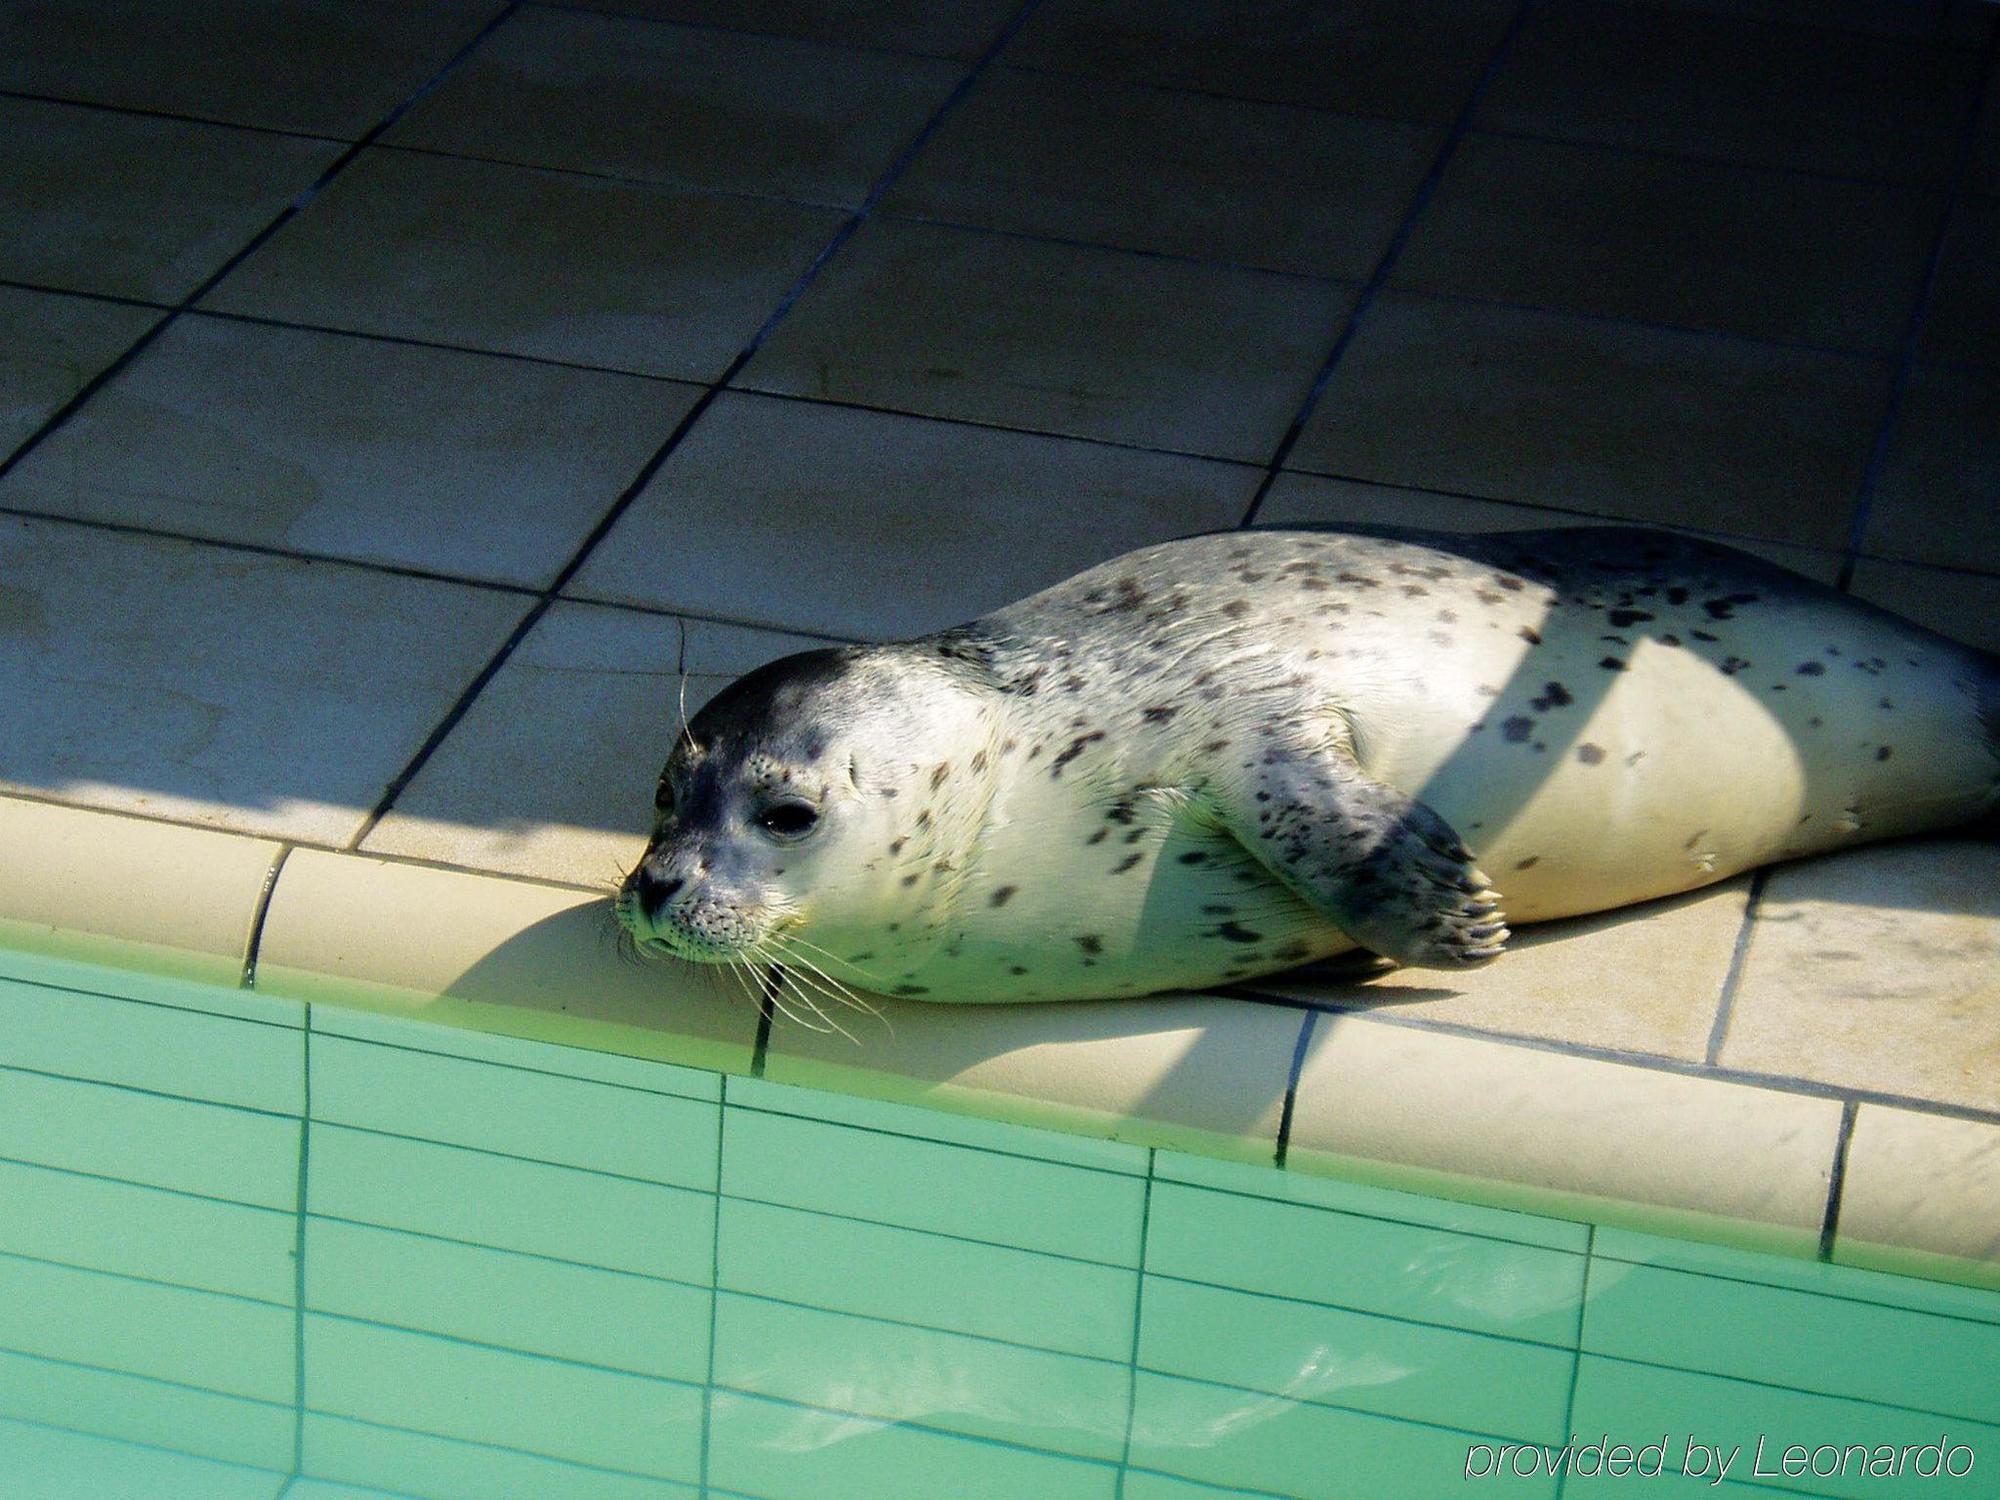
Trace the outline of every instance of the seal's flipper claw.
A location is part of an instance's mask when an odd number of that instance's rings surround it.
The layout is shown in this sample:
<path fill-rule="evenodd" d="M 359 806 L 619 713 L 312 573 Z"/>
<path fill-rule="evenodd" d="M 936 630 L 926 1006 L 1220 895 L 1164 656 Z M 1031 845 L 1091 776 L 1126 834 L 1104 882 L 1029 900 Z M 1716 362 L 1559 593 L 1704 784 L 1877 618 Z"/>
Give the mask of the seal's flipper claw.
<path fill-rule="evenodd" d="M 1408 966 L 1457 968 L 1482 964 L 1499 956 L 1510 934 L 1496 893 L 1455 830 L 1433 810 L 1393 787 L 1369 778 L 1345 751 L 1325 744 L 1287 743 L 1273 730 L 1271 751 L 1233 776 L 1218 775 L 1223 820 L 1234 836 L 1282 881 L 1361 946 Z"/>

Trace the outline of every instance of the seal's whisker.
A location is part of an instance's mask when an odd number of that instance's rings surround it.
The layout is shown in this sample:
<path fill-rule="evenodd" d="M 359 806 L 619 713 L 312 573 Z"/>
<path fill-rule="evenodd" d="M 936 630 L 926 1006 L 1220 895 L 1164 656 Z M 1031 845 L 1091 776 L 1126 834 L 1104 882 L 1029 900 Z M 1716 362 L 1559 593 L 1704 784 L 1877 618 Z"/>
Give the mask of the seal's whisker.
<path fill-rule="evenodd" d="M 770 949 L 768 939 L 753 951 L 754 956 L 772 961 L 772 973 L 776 979 L 766 990 L 775 1006 L 789 1018 L 816 1032 L 836 1032 L 858 1045 L 858 1039 L 827 1012 L 803 980 L 790 959 Z M 786 984 L 791 986 L 792 998 L 825 1025 L 813 1025 L 784 1004 L 782 994 Z"/>
<path fill-rule="evenodd" d="M 867 979 L 879 984 L 889 983 L 885 976 L 878 974 L 805 939 L 795 931 L 785 931 L 773 935 L 781 938 L 787 943 L 823 955 L 829 961 L 840 964 Z"/>
<path fill-rule="evenodd" d="M 785 957 L 785 975 L 796 987 L 809 986 L 824 997 L 849 1008 L 869 1015 L 883 1022 L 893 1035 L 893 1028 L 880 1008 L 862 999 L 846 985 L 800 954 L 773 948 Z M 775 936 L 765 941 L 773 944 Z"/>

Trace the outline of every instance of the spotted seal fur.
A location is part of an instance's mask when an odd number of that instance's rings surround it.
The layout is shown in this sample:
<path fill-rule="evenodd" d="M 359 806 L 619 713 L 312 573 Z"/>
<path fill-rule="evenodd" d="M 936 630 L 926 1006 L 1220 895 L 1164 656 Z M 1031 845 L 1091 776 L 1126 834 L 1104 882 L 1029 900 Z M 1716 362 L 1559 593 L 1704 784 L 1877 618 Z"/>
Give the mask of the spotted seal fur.
<path fill-rule="evenodd" d="M 1992 816 L 2000 803 L 2000 660 L 1736 551 L 1665 533 L 1588 528 L 1465 536 L 1398 531 L 1256 530 L 1190 538 L 1129 553 L 971 623 L 904 643 L 807 651 L 740 678 L 696 715 L 665 764 L 653 837 L 616 901 L 620 920 L 644 948 L 700 961 L 802 964 L 840 985 L 942 1001 L 1024 1001 L 1125 995 L 1243 980 L 1361 946 L 1411 966 L 1474 966 L 1502 953 L 1508 925 L 1609 908 L 1703 886 L 1755 865 Z"/>

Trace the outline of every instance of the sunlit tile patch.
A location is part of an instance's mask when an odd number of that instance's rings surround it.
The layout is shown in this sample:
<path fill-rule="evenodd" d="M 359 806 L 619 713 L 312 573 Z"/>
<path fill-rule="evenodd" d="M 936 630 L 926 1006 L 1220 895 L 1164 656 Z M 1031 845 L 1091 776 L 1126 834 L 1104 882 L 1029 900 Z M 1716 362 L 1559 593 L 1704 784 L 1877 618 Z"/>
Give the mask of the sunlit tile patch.
<path fill-rule="evenodd" d="M 1037 7 L 1008 57 L 1040 66 L 1253 99 L 1276 100 L 1393 119 L 1447 122 L 1459 112 L 1514 10 L 1502 0 L 1375 0 L 1303 11 L 1257 6 L 1217 7 L 1198 0 L 1171 0 L 1137 9 L 1114 0 L 1051 0 Z"/>
<path fill-rule="evenodd" d="M 366 131 L 450 58 L 498 8 L 488 0 L 452 0 L 413 8 L 390 0 L 363 0 L 330 8 L 299 0 L 207 0 L 166 7 L 127 4 L 110 8 L 71 0 L 40 0 L 12 8 L 0 22 L 0 86 L 30 93 L 263 127 L 355 138 Z"/>
<path fill-rule="evenodd" d="M 354 163 L 304 212 L 233 273 L 203 305 L 215 309 L 647 374 L 697 379 L 719 377 L 841 223 L 832 210 L 379 148 Z"/>
<path fill-rule="evenodd" d="M 991 69 L 885 198 L 886 212 L 1296 273 L 1365 280 L 1386 249 L 1443 137 L 1439 129 L 1394 121 L 1364 119 L 1002 67 Z"/>
<path fill-rule="evenodd" d="M 1941 195 L 1928 188 L 1794 175 L 1770 170 L 1476 134 L 1464 140 L 1389 280 L 1398 289 L 1473 296 L 1711 332 L 1881 353 L 1896 350 L 1919 290 Z"/>
<path fill-rule="evenodd" d="M 1306 392 L 1355 294 L 1345 285 L 899 221 L 875 220 L 858 231 L 753 359 L 738 383 L 754 389 L 1256 462 L 1268 459 Z"/>
<path fill-rule="evenodd" d="M 1785 24 L 1768 4 L 1739 15 L 1567 2 L 1534 9 L 1475 118 L 1477 125 L 1635 149 L 1675 151 L 1755 164 L 1937 183 L 1946 180 L 1963 111 L 1978 82 L 1976 47 Z"/>
<path fill-rule="evenodd" d="M 463 155 L 703 188 L 749 192 L 856 207 L 962 76 L 963 68 L 949 62 L 835 48 L 798 40 L 532 7 L 518 13 L 460 69 L 384 136 L 385 141 Z"/>
<path fill-rule="evenodd" d="M 178 321 L 0 483 L 0 504 L 285 550 L 424 569 L 460 577 L 529 586 L 551 582 L 693 403 L 696 391 L 676 383 L 191 315 Z"/>
<path fill-rule="evenodd" d="M 160 314 L 150 309 L 12 287 L 0 287 L 0 459 L 36 432 L 41 425 L 158 320 Z"/>
<path fill-rule="evenodd" d="M 1248 505 L 1259 476 L 1250 468 L 1048 437 L 730 392 L 718 398 L 583 567 L 569 593 L 856 638 L 905 637 L 957 623 L 1050 585 L 1112 553 L 1170 539 L 1185 531 L 1232 526 Z"/>
<path fill-rule="evenodd" d="M 1521 309 L 1391 294 L 1377 301 L 1335 372 L 1289 460 L 1290 466 L 1352 478 L 1571 508 L 1608 519 L 1694 526 L 1826 546 L 1844 545 L 1867 462 L 1871 427 L 1887 394 L 1891 371 L 1876 361 Z M 1761 413 L 1753 433 L 1741 421 L 1746 402 Z M 1451 529 L 1465 522 L 1438 516 Z"/>
<path fill-rule="evenodd" d="M 0 100 L 0 180 L 9 183 L 10 210 L 0 224 L 0 276 L 62 289 L 176 302 L 195 291 L 332 163 L 341 148 L 333 143 L 7 97 Z"/>

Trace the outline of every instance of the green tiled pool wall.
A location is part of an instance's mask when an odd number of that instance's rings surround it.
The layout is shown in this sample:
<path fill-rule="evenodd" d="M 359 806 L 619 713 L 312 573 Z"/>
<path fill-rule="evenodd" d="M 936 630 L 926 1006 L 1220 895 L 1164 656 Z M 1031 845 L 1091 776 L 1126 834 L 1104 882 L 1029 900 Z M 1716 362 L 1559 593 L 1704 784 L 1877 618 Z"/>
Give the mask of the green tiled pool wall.
<path fill-rule="evenodd" d="M 570 1049 L 5 954 L 0 977 L 0 1495 L 9 1500 L 356 1500 L 380 1492 L 471 1500 L 716 1496 L 779 1500 L 1197 1500 L 1218 1495 L 1413 1498 L 1494 1489 L 1526 1497 L 1617 1495 L 1632 1477 L 1523 1475 L 1516 1445 L 1655 1444 L 1676 1464 L 1693 1444 L 1739 1450 L 1727 1477 L 1655 1478 L 1641 1494 L 1987 1495 L 2000 1471 L 2000 1294 L 1662 1239 Z M 1968 1480 L 1778 1474 L 1785 1446 L 1940 1443 L 1973 1456 Z"/>

